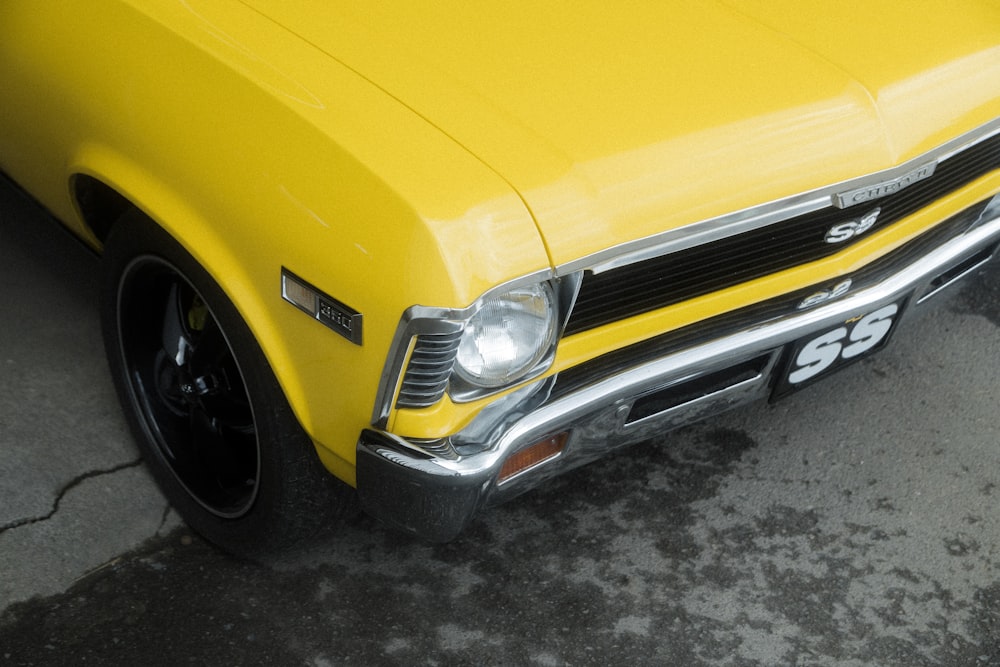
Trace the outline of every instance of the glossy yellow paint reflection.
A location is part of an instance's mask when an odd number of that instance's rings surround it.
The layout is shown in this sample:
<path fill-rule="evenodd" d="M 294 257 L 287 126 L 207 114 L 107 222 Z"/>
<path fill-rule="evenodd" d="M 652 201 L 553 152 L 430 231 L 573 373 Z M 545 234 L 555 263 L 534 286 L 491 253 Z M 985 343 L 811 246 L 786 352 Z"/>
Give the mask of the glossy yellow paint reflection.
<path fill-rule="evenodd" d="M 521 192 L 540 226 L 554 264 L 559 265 L 602 250 L 619 241 L 638 238 L 887 168 L 999 116 L 1000 63 L 995 40 L 1000 31 L 1000 5 L 991 2 L 921 3 L 918 10 L 900 12 L 896 3 L 762 2 L 605 2 L 570 0 L 540 3 L 379 3 L 341 7 L 321 0 L 244 0 L 270 14 L 428 118 L 495 169 Z"/>
<path fill-rule="evenodd" d="M 919 11 L 898 12 L 895 2 L 867 2 L 861 12 L 893 20 L 857 20 L 858 4 L 749 0 L 615 3 L 581 0 L 523 3 L 333 3 L 322 0 L 5 0 L 0 8 L 0 165 L 93 246 L 101 245 L 79 218 L 69 185 L 74 174 L 87 173 L 119 191 L 166 228 L 209 270 L 248 320 L 303 425 L 319 445 L 327 467 L 352 482 L 356 436 L 369 424 L 381 372 L 400 317 L 412 305 L 461 309 L 499 283 L 580 260 L 606 248 L 889 168 L 1000 116 L 1000 5 L 991 0 L 920 4 Z M 1000 189 L 995 174 L 839 256 L 574 337 L 561 344 L 551 373 L 672 328 L 839 275 L 886 253 L 943 216 Z M 281 300 L 282 266 L 365 315 L 363 346 L 352 345 Z M 389 421 L 405 436 L 444 437 L 470 421 L 487 401 L 458 405 L 446 400 L 425 411 L 402 411 Z"/>

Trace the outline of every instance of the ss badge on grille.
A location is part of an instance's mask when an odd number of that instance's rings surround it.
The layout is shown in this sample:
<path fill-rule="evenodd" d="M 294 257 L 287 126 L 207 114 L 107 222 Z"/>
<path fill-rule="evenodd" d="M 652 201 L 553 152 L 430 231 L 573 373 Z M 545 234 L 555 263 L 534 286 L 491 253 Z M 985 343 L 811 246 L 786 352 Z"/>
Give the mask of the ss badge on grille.
<path fill-rule="evenodd" d="M 830 228 L 827 232 L 825 238 L 826 243 L 833 244 L 841 243 L 856 237 L 869 230 L 875 223 L 881 211 L 881 207 L 878 207 L 857 220 L 847 222 L 838 224 Z"/>

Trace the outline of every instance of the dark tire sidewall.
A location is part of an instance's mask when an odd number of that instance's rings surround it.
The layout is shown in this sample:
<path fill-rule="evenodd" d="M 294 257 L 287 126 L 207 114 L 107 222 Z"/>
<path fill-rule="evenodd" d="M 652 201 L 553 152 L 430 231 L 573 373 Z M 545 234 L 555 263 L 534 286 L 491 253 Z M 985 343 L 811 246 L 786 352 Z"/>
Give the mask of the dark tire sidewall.
<path fill-rule="evenodd" d="M 113 230 L 105 246 L 101 296 L 101 321 L 108 360 L 117 392 L 131 430 L 152 473 L 167 498 L 192 529 L 224 549 L 238 555 L 252 557 L 284 549 L 324 527 L 339 514 L 349 489 L 321 468 L 313 444 L 299 426 L 264 355 L 241 316 L 215 281 L 181 245 L 146 217 L 137 212 L 125 216 Z M 119 311 L 119 297 L 124 276 L 136 262 L 147 258 L 171 266 L 199 293 L 220 326 L 235 357 L 249 396 L 257 432 L 258 462 L 258 484 L 252 506 L 239 518 L 224 518 L 213 513 L 192 496 L 167 464 L 140 408 L 123 357 Z"/>

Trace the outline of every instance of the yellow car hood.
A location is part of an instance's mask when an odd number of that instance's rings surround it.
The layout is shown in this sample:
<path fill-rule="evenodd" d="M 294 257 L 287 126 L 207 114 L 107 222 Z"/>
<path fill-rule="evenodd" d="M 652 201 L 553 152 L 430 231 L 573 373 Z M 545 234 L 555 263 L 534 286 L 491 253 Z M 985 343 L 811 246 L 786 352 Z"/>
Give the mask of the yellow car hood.
<path fill-rule="evenodd" d="M 584 257 L 613 245 L 896 165 L 1000 115 L 1000 9 L 995 2 L 923 4 L 919 12 L 906 12 L 897 2 L 825 3 L 821 6 L 773 0 L 608 3 L 577 0 L 538 2 L 331 3 L 326 0 L 243 0 L 251 6 L 359 73 L 452 137 L 510 183 L 531 209 L 555 266 Z"/>

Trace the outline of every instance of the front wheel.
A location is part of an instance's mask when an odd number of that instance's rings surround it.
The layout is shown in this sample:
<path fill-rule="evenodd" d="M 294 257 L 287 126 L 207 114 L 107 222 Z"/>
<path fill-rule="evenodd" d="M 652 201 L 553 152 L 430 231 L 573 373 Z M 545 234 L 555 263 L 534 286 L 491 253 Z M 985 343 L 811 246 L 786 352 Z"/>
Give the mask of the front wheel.
<path fill-rule="evenodd" d="M 354 503 L 354 491 L 323 469 L 311 441 L 299 426 L 260 348 L 234 306 L 207 272 L 171 237 L 137 210 L 118 222 L 105 246 L 102 320 L 106 349 L 116 388 L 141 451 L 166 497 L 193 529 L 212 542 L 235 555 L 255 557 L 283 550 L 333 525 Z"/>

